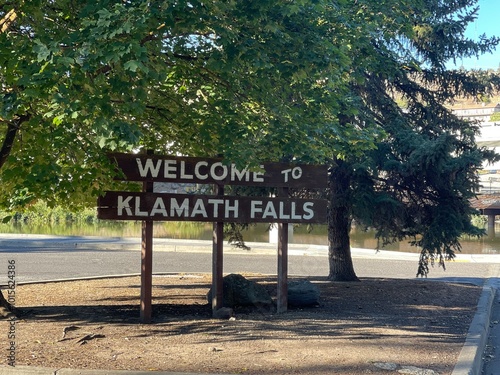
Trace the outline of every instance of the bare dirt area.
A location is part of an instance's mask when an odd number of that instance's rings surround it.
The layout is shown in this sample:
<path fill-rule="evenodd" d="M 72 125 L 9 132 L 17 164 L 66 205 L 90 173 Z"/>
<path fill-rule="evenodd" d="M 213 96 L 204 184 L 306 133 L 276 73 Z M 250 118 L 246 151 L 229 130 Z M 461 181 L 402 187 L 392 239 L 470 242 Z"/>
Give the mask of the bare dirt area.
<path fill-rule="evenodd" d="M 283 314 L 257 308 L 236 308 L 234 318 L 227 320 L 213 320 L 206 298 L 211 282 L 211 275 L 171 275 L 153 277 L 153 324 L 140 324 L 139 311 L 140 278 L 134 277 L 17 286 L 16 364 L 59 368 L 149 370 L 244 374 L 398 374 L 416 368 L 425 369 L 427 374 L 451 374 L 463 344 L 482 289 L 477 286 L 417 280 L 381 279 L 363 279 L 358 283 L 332 283 L 323 278 L 309 278 L 321 289 L 321 304 L 316 307 L 290 310 Z M 270 293 L 276 294 L 276 280 L 267 276 L 245 275 L 269 288 Z M 4 319 L 0 324 L 2 332 L 7 332 L 8 322 Z M 1 364 L 6 365 L 8 360 L 2 358 Z"/>

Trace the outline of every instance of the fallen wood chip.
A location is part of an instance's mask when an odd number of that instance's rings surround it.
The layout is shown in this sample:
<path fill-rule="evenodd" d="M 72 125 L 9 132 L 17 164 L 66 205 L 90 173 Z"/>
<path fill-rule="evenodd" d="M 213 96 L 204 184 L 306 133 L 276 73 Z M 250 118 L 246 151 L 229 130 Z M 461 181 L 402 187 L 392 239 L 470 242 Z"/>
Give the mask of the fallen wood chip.
<path fill-rule="evenodd" d="M 88 334 L 78 340 L 77 343 L 80 343 L 81 345 L 85 344 L 89 341 L 93 339 L 102 338 L 103 338 L 106 336 L 102 334 Z"/>
<path fill-rule="evenodd" d="M 63 332 L 62 339 L 64 339 L 66 335 L 67 332 L 77 330 L 81 328 L 81 327 L 76 326 L 74 325 L 70 325 L 72 326 L 67 326 L 63 328 Z"/>

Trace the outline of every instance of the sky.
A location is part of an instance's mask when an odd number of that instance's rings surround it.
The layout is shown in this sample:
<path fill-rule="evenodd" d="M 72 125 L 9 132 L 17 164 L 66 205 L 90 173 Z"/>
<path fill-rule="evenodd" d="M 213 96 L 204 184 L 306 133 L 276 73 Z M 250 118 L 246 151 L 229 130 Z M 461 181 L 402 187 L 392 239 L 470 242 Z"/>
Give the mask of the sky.
<path fill-rule="evenodd" d="M 479 0 L 477 4 L 480 7 L 477 18 L 474 23 L 469 24 L 466 32 L 466 36 L 477 41 L 480 35 L 485 34 L 489 37 L 492 36 L 500 36 L 500 20 L 498 16 L 498 11 L 500 3 L 500 0 Z M 448 68 L 458 68 L 462 66 L 467 69 L 498 69 L 500 66 L 500 47 L 499 45 L 493 54 L 485 54 L 480 56 L 479 59 L 473 58 L 457 60 L 457 65 L 450 64 Z"/>

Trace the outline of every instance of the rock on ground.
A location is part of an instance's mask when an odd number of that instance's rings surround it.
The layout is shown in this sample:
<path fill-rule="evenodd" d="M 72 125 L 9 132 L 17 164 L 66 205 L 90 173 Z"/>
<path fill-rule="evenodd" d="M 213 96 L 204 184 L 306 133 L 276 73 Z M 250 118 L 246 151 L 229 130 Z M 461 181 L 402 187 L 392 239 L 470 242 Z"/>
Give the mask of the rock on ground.
<path fill-rule="evenodd" d="M 305 307 L 318 305 L 320 300 L 320 292 L 319 288 L 308 280 L 300 280 L 298 281 L 293 281 L 288 284 L 288 305 L 292 307 Z"/>
<path fill-rule="evenodd" d="M 250 306 L 269 306 L 273 304 L 272 299 L 265 287 L 254 281 L 246 279 L 244 276 L 237 274 L 229 274 L 223 278 L 223 307 Z M 212 289 L 210 289 L 207 295 L 208 302 L 211 303 L 212 297 Z"/>

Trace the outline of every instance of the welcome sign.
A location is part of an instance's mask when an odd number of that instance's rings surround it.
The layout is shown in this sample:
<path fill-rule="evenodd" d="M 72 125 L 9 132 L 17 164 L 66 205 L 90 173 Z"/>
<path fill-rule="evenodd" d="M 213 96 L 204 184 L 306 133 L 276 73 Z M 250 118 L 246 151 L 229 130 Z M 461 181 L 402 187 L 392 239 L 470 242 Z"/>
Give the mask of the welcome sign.
<path fill-rule="evenodd" d="M 115 192 L 107 192 L 99 201 L 98 216 L 102 219 L 125 220 L 181 221 L 230 222 L 254 222 L 321 223 L 325 221 L 326 215 L 326 203 L 322 200 L 293 199 L 283 198 L 263 198 L 232 196 L 220 196 L 181 194 L 147 193 Z"/>
<path fill-rule="evenodd" d="M 293 199 L 285 197 L 272 198 L 267 197 L 220 196 L 142 192 L 107 192 L 98 201 L 98 219 L 127 220 L 178 221 L 232 222 L 313 223 L 325 223 L 327 215 L 327 201 L 312 199 Z M 313 188 L 323 188 L 327 186 L 327 171 L 325 166 L 309 165 L 296 165 L 281 163 L 262 163 L 258 171 L 237 168 L 235 164 L 225 164 L 221 159 L 121 154 L 110 154 L 126 180 L 136 181 L 190 183 L 226 185 L 242 185 Z"/>
<path fill-rule="evenodd" d="M 143 224 L 141 248 L 141 322 L 146 323 L 151 322 L 152 310 L 152 277 L 153 221 L 197 221 L 214 222 L 212 261 L 212 309 L 214 313 L 223 306 L 223 222 L 241 222 L 245 223 L 260 222 L 279 223 L 278 265 L 277 312 L 284 312 L 287 308 L 287 271 L 288 223 L 325 223 L 327 218 L 327 200 L 295 199 L 284 197 L 224 196 L 224 185 L 251 185 L 284 188 L 327 188 L 327 166 L 307 165 L 295 165 L 280 163 L 263 163 L 255 171 L 244 168 L 238 168 L 235 164 L 225 163 L 222 159 L 126 154 L 109 154 L 111 158 L 122 175 L 120 179 L 143 182 L 143 192 L 131 192 L 109 191 L 98 199 L 98 218 L 118 220 L 140 220 Z M 153 193 L 153 182 L 209 184 L 218 186 L 218 195 L 209 195 Z"/>
<path fill-rule="evenodd" d="M 217 158 L 206 158 L 146 155 L 120 154 L 109 154 L 110 158 L 115 162 L 118 168 L 123 174 L 126 180 L 133 181 L 144 181 L 190 183 L 229 185 L 246 185 L 276 187 L 327 188 L 327 171 L 326 166 L 318 165 L 299 165 L 283 163 L 262 163 L 258 171 L 251 171 L 246 168 L 239 168 L 234 164 L 228 164 Z"/>

